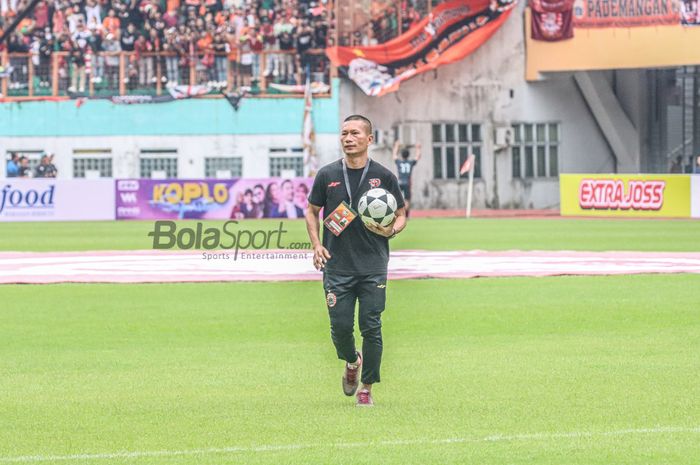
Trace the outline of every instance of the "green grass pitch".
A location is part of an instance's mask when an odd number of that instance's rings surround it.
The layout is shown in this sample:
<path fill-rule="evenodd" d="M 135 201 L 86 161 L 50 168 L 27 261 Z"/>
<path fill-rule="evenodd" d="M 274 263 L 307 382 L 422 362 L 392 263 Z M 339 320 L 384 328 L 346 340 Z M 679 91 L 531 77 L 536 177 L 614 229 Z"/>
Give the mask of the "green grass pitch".
<path fill-rule="evenodd" d="M 509 278 L 390 281 L 384 323 L 385 352 L 382 381 L 375 389 L 375 409 L 358 409 L 340 390 L 341 363 L 335 357 L 320 283 L 223 283 L 201 284 L 0 286 L 0 464 L 23 463 L 170 465 L 209 464 L 606 464 L 697 464 L 700 459 L 700 278 L 696 275 L 643 275 L 602 277 Z M 495 220 L 413 220 L 405 234 L 394 242 L 395 248 L 480 249 L 664 250 L 699 251 L 700 222 L 669 221 Z M 59 250 L 144 248 L 146 223 L 1 225 L 3 250 Z M 304 239 L 302 228 L 289 236 Z"/>

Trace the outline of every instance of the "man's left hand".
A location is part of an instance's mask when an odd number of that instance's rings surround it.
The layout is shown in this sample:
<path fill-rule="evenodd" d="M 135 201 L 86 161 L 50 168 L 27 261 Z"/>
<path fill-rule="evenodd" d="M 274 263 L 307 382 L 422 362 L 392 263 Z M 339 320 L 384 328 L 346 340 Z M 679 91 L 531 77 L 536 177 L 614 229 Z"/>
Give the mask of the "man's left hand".
<path fill-rule="evenodd" d="M 393 224 L 386 226 L 381 226 L 377 224 L 371 223 L 364 223 L 363 223 L 367 229 L 376 234 L 387 238 L 393 235 Z"/>

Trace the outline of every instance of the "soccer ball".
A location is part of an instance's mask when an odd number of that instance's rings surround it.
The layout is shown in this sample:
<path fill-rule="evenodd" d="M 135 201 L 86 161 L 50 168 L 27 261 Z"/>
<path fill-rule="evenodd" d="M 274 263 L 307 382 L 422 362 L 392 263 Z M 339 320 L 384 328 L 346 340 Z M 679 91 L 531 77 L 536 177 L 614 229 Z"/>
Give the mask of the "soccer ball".
<path fill-rule="evenodd" d="M 361 220 L 366 224 L 372 224 L 384 226 L 388 226 L 394 220 L 397 207 L 397 203 L 395 197 L 389 192 L 382 188 L 374 188 L 363 194 L 358 203 L 358 208 Z"/>

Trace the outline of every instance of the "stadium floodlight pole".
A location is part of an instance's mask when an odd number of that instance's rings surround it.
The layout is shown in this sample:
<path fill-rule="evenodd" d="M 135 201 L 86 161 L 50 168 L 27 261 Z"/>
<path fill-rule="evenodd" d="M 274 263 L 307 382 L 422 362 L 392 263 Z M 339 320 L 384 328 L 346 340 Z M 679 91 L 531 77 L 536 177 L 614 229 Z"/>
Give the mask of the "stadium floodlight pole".
<path fill-rule="evenodd" d="M 12 34 L 22 20 L 31 13 L 36 6 L 41 0 L 32 0 L 28 6 L 20 13 L 19 13 L 15 19 L 2 34 L 0 37 L 0 45 L 7 39 L 9 39 L 10 34 Z"/>

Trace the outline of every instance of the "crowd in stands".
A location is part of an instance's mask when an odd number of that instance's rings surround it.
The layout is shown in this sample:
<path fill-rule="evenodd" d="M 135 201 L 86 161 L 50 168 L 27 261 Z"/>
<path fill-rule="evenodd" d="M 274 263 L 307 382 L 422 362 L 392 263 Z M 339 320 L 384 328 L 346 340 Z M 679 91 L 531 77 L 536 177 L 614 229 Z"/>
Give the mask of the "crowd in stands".
<path fill-rule="evenodd" d="M 372 46 L 389 41 L 417 24 L 427 12 L 427 3 L 416 0 L 404 0 L 397 2 L 373 0 L 370 6 L 369 21 L 362 25 L 351 35 L 346 34 L 339 38 L 339 45 Z M 433 5 L 437 4 L 440 0 L 433 0 Z"/>
<path fill-rule="evenodd" d="M 329 39 L 330 15 L 326 4 L 310 0 L 41 0 L 28 18 L 23 19 L 5 46 L 10 53 L 30 53 L 41 86 L 49 86 L 52 54 L 58 51 L 68 52 L 60 57 L 66 63 L 60 68 L 61 78 L 70 78 L 70 87 L 75 91 L 85 91 L 86 78 L 96 83 L 108 82 L 113 89 L 118 84 L 120 63 L 119 51 L 129 52 L 126 77 L 130 86 L 143 86 L 156 81 L 155 64 L 162 66 L 161 81 L 166 85 L 190 84 L 190 66 L 195 66 L 197 82 L 223 87 L 231 73 L 248 79 L 238 85 L 248 85 L 264 68 L 266 78 L 282 84 L 302 84 L 307 71 L 325 71 L 314 68 L 325 65 L 307 52 L 326 47 Z M 30 0 L 0 0 L 0 30 L 7 27 L 19 12 L 25 9 Z M 263 53 L 276 51 L 285 53 L 265 53 L 266 62 L 261 64 Z M 153 53 L 160 53 L 160 57 L 154 58 Z"/>

